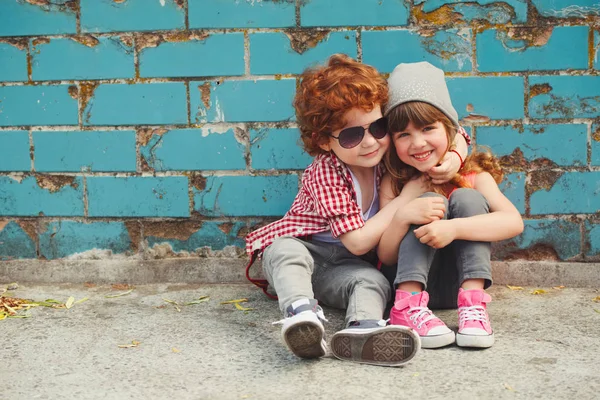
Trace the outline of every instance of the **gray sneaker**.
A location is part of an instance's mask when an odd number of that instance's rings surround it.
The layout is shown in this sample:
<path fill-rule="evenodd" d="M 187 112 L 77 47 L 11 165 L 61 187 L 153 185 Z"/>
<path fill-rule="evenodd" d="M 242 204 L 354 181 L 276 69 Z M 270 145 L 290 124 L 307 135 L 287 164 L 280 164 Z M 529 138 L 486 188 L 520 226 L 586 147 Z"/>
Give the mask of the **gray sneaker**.
<path fill-rule="evenodd" d="M 327 348 L 325 338 L 325 332 L 322 321 L 326 321 L 322 310 L 315 299 L 302 299 L 295 302 L 286 309 L 286 316 L 283 320 L 272 323 L 275 324 L 282 324 L 282 336 L 289 349 L 297 356 L 303 358 L 310 359 L 322 357 L 326 354 Z"/>
<path fill-rule="evenodd" d="M 420 348 L 420 338 L 414 330 L 406 327 L 394 325 L 387 325 L 387 321 L 367 320 L 352 322 L 349 327 L 334 334 L 330 344 L 333 355 L 339 359 L 380 366 L 401 366 L 413 358 Z"/>

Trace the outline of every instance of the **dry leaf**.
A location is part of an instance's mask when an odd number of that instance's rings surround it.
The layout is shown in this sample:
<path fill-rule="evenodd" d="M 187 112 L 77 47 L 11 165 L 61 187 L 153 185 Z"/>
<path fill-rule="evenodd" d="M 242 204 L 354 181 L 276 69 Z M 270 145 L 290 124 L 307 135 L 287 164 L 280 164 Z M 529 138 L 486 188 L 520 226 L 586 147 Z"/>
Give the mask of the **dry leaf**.
<path fill-rule="evenodd" d="M 85 297 L 81 299 L 74 302 L 76 303 L 73 304 L 78 304 L 86 301 L 90 299 L 86 297 Z"/>
<path fill-rule="evenodd" d="M 210 298 L 209 296 L 200 296 L 198 299 L 185 303 L 186 306 L 191 305 L 198 304 L 203 302 L 207 302 L 211 299 Z"/>
<path fill-rule="evenodd" d="M 234 303 L 236 308 L 237 309 L 241 311 L 249 311 L 254 309 L 252 308 L 247 308 L 242 306 L 238 303 Z"/>
<path fill-rule="evenodd" d="M 129 290 L 125 292 L 113 295 L 105 295 L 105 298 L 114 298 L 123 296 L 128 295 L 134 290 L 132 289 Z"/>
<path fill-rule="evenodd" d="M 565 286 L 561 285 L 559 286 L 552 287 L 554 288 L 552 289 L 561 290 L 565 288 Z"/>
<path fill-rule="evenodd" d="M 531 292 L 531 294 L 535 295 L 540 295 L 545 294 L 548 292 L 545 290 L 541 289 L 537 289 Z"/>
<path fill-rule="evenodd" d="M 595 302 L 600 302 L 600 296 L 598 296 L 594 298 L 591 300 Z"/>
<path fill-rule="evenodd" d="M 70 309 L 73 305 L 75 300 L 76 299 L 72 296 L 71 295 L 65 303 L 65 307 L 68 309 Z"/>
<path fill-rule="evenodd" d="M 86 288 L 92 288 L 96 287 L 96 284 L 91 282 L 85 282 L 84 285 Z"/>
<path fill-rule="evenodd" d="M 249 300 L 246 298 L 242 298 L 240 299 L 230 300 L 221 302 L 220 304 L 230 304 L 237 303 L 246 302 Z"/>
<path fill-rule="evenodd" d="M 594 309 L 595 312 L 600 313 L 600 310 L 598 309 Z M 1 318 L 0 317 L 0 319 L 1 319 Z"/>
<path fill-rule="evenodd" d="M 15 290 L 19 288 L 19 287 L 18 283 L 14 282 L 7 285 L 7 290 Z"/>
<path fill-rule="evenodd" d="M 179 306 L 179 305 L 180 304 L 175 301 L 168 299 L 163 298 L 163 300 L 174 305 L 174 306 L 178 312 L 181 312 L 181 310 Z"/>
<path fill-rule="evenodd" d="M 171 351 L 175 353 L 179 353 L 182 351 L 174 347 L 170 350 L 173 350 Z"/>
<path fill-rule="evenodd" d="M 142 343 L 138 342 L 140 341 L 132 340 L 131 344 L 118 345 L 119 348 L 126 348 L 137 347 Z"/>
<path fill-rule="evenodd" d="M 517 291 L 518 290 L 523 290 L 523 287 L 517 286 L 506 285 L 509 289 Z"/>
<path fill-rule="evenodd" d="M 114 290 L 129 290 L 134 288 L 134 287 L 128 284 L 124 284 L 124 283 L 122 284 L 112 284 L 111 287 Z"/>

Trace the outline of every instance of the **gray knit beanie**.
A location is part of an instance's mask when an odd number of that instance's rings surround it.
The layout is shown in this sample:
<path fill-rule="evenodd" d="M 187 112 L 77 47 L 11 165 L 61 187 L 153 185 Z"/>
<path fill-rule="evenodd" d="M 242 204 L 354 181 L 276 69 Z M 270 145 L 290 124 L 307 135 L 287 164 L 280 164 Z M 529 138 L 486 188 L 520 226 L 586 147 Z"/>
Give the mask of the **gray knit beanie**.
<path fill-rule="evenodd" d="M 389 100 L 384 111 L 386 117 L 392 109 L 401 104 L 414 101 L 419 101 L 428 103 L 436 107 L 446 115 L 458 129 L 459 126 L 458 115 L 451 102 L 443 71 L 427 62 L 419 62 L 415 63 L 402 63 L 395 67 L 388 80 L 389 94 Z"/>

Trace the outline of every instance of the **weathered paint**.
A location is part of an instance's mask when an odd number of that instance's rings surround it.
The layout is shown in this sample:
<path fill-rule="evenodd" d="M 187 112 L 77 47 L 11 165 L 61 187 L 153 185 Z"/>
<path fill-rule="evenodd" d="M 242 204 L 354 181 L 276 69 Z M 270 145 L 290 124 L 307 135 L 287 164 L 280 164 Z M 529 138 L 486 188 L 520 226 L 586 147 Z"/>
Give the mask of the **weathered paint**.
<path fill-rule="evenodd" d="M 585 255 L 589 257 L 596 257 L 600 256 L 600 223 L 592 223 L 586 222 L 585 226 L 588 239 L 587 243 L 588 247 Z"/>
<path fill-rule="evenodd" d="M 25 1 L 5 0 L 0 3 L 0 36 L 19 36 L 53 34 L 76 34 L 76 16 L 74 2 L 70 0 L 58 0 L 48 1 L 46 5 L 35 5 Z"/>
<path fill-rule="evenodd" d="M 529 104 L 529 112 L 532 117 L 539 118 L 596 118 L 600 112 L 600 76 L 530 76 L 529 81 L 530 86 L 543 84 L 547 84 L 552 89 L 546 93 L 541 94 L 530 99 Z"/>
<path fill-rule="evenodd" d="M 600 124 L 592 124 L 591 147 L 591 164 L 595 166 L 600 166 Z"/>
<path fill-rule="evenodd" d="M 252 168 L 257 170 L 280 169 L 290 169 L 303 170 L 312 162 L 312 158 L 303 150 L 298 129 L 292 128 L 287 129 L 265 128 L 250 130 L 250 148 L 252 159 Z"/>
<path fill-rule="evenodd" d="M 432 20 L 438 24 L 450 24 L 457 21 L 468 22 L 484 21 L 490 24 L 521 23 L 527 21 L 527 4 L 525 0 L 462 0 L 414 0 L 414 6 L 423 13 L 434 14 L 435 11 L 445 8 L 452 12 L 446 12 L 446 15 L 455 14 L 452 19 L 442 20 Z"/>
<path fill-rule="evenodd" d="M 27 46 L 18 46 L 0 41 L 0 61 L 2 65 L 0 69 L 0 81 L 10 82 L 11 81 L 27 81 L 28 77 L 27 70 Z"/>
<path fill-rule="evenodd" d="M 564 18 L 584 18 L 590 16 L 600 16 L 600 5 L 597 0 L 531 0 L 536 9 L 541 15 L 549 17 Z"/>
<path fill-rule="evenodd" d="M 503 193 L 515 206 L 521 214 L 525 214 L 525 184 L 526 178 L 525 173 L 519 172 L 517 173 L 509 173 L 504 175 L 504 180 L 499 184 L 499 188 Z"/>
<path fill-rule="evenodd" d="M 537 191 L 531 194 L 530 205 L 531 203 L 531 214 L 539 215 L 542 214 L 581 214 L 588 213 L 592 214 L 600 212 L 600 172 L 597 171 L 593 172 L 565 172 L 554 184 L 551 188 Z"/>
<path fill-rule="evenodd" d="M 0 220 L 0 260 L 5 260 L 27 258 L 34 258 L 37 256 L 36 251 L 36 244 L 33 238 L 28 235 L 27 233 L 17 222 L 13 221 Z"/>
<path fill-rule="evenodd" d="M 392 25 L 396 26 L 401 25 L 407 25 L 409 14 L 407 6 L 404 1 L 383 0 L 340 0 L 318 1 L 300 1 L 300 19 L 302 26 L 312 27 L 317 26 L 357 26 L 364 25 L 381 26 Z"/>

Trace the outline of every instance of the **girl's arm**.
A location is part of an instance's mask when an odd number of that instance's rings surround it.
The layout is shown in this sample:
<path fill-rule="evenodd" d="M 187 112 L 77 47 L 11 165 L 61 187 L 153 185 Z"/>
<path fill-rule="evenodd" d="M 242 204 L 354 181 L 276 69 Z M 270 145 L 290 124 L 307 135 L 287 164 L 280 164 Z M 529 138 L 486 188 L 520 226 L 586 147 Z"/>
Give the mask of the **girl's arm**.
<path fill-rule="evenodd" d="M 453 144 L 457 153 L 451 151 L 447 152 L 440 164 L 432 168 L 427 172 L 431 179 L 432 184 L 442 184 L 447 182 L 454 177 L 461 167 L 461 161 L 465 160 L 468 155 L 468 144 L 465 137 L 460 134 L 455 135 Z"/>

